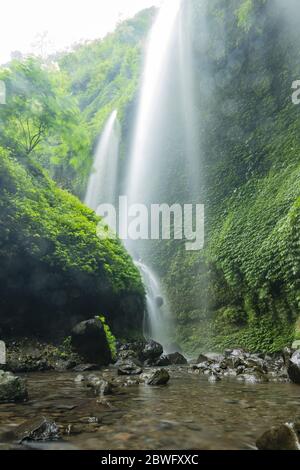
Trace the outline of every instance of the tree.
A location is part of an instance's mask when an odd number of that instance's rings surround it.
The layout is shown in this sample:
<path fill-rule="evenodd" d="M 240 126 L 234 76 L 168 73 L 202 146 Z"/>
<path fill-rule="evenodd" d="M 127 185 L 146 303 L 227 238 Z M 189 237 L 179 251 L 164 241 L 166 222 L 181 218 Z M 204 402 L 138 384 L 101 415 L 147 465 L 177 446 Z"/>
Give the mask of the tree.
<path fill-rule="evenodd" d="M 58 67 L 43 64 L 40 59 L 30 57 L 22 61 L 13 61 L 8 68 L 0 69 L 0 79 L 6 84 L 7 96 L 6 105 L 0 107 L 0 145 L 9 150 L 16 158 L 33 158 L 38 161 L 49 170 L 52 176 L 59 175 L 60 185 L 69 187 L 71 183 L 64 181 L 65 175 L 72 174 L 72 168 L 84 172 L 84 166 L 88 167 L 90 155 L 90 139 L 87 126 L 83 121 L 76 99 L 71 94 L 66 74 L 60 71 Z"/>

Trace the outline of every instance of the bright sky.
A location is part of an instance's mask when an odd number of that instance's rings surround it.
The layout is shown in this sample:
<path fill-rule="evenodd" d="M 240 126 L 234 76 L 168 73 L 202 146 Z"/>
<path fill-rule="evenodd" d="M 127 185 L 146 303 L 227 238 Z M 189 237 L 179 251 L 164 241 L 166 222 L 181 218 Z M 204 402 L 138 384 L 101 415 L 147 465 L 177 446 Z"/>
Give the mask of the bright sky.
<path fill-rule="evenodd" d="M 160 5 L 163 0 L 3 0 L 0 6 L 0 63 L 4 63 L 10 60 L 10 54 L 14 51 L 19 51 L 23 53 L 34 52 L 33 44 L 37 42 L 38 37 L 47 32 L 47 53 L 63 49 L 83 39 L 93 39 L 102 37 L 114 29 L 119 20 L 133 16 L 139 11 L 153 5 Z"/>

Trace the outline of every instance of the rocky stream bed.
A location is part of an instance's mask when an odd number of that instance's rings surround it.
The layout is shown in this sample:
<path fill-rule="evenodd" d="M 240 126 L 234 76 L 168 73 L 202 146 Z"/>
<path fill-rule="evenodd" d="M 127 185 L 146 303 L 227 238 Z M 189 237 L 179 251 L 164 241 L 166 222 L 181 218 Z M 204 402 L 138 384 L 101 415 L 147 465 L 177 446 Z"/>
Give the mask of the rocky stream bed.
<path fill-rule="evenodd" d="M 65 360 L 65 371 L 61 364 L 43 371 L 14 373 L 2 372 L 0 378 L 0 449 L 122 449 L 173 450 L 191 449 L 195 450 L 214 449 L 299 449 L 300 396 L 298 380 L 299 352 L 287 349 L 280 354 L 271 356 L 263 354 L 249 354 L 241 350 L 231 350 L 221 354 L 212 353 L 202 354 L 195 360 L 187 361 L 179 352 L 163 356 L 161 346 L 151 341 L 146 343 L 136 343 L 124 345 L 119 348 L 117 361 L 110 366 L 99 370 L 92 364 L 77 364 L 69 371 L 70 363 Z"/>

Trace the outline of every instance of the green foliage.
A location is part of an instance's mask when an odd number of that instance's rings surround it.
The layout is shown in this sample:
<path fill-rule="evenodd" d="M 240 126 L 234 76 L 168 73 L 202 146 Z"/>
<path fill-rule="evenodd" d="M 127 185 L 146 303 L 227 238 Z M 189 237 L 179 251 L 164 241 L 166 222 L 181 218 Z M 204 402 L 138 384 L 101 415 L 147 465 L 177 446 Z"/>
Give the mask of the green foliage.
<path fill-rule="evenodd" d="M 75 197 L 57 187 L 54 182 L 45 175 L 42 169 L 28 159 L 23 165 L 0 147 L 0 242 L 1 318 L 12 316 L 11 311 L 22 309 L 36 318 L 36 307 L 41 311 L 37 314 L 42 322 L 43 315 L 50 316 L 62 315 L 67 320 L 78 312 L 84 311 L 86 318 L 97 307 L 104 310 L 110 306 L 118 309 L 121 316 L 122 308 L 117 306 L 123 297 L 134 295 L 137 300 L 136 309 L 143 305 L 144 291 L 138 271 L 118 240 L 100 240 L 97 235 L 98 217 Z M 18 303 L 18 291 L 27 285 L 25 292 L 26 300 L 23 306 Z M 21 320 L 26 322 L 26 315 L 21 315 Z"/>
<path fill-rule="evenodd" d="M 249 31 L 251 25 L 250 20 L 250 16 L 253 10 L 253 0 L 244 0 L 241 5 L 236 12 L 236 14 L 238 21 L 238 26 L 242 28 L 246 31 Z"/>
<path fill-rule="evenodd" d="M 101 322 L 105 332 L 107 340 L 111 353 L 112 358 L 114 361 L 117 357 L 117 352 L 116 339 L 114 335 L 112 333 L 108 324 L 107 324 L 104 316 L 97 316 L 96 319 L 97 319 Z"/>
<path fill-rule="evenodd" d="M 14 61 L 6 68 L 0 69 L 0 79 L 5 81 L 7 92 L 7 104 L 0 107 L 0 145 L 10 150 L 11 154 L 22 160 L 30 156 L 43 165 L 57 180 L 62 186 L 79 191 L 80 185 L 87 174 L 87 160 L 90 154 L 90 139 L 87 126 L 82 117 L 76 99 L 70 93 L 67 75 L 58 70 L 53 64 L 43 64 L 39 59 L 29 58 L 22 61 Z"/>

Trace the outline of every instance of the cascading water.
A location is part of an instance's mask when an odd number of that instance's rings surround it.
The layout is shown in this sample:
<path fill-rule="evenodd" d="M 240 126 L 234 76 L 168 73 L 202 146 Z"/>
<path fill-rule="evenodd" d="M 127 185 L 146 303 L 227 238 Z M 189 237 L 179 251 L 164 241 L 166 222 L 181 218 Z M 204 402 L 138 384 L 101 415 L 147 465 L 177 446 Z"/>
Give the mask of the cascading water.
<path fill-rule="evenodd" d="M 157 180 L 157 176 L 160 177 L 154 169 L 149 173 L 153 160 L 157 138 L 161 134 L 161 130 L 155 137 L 156 127 L 162 104 L 159 98 L 164 98 L 166 84 L 169 72 L 168 67 L 170 51 L 174 38 L 174 34 L 177 35 L 176 27 L 181 4 L 181 0 L 166 0 L 160 10 L 157 18 L 151 30 L 143 75 L 143 80 L 135 132 L 128 179 L 128 189 L 127 194 L 131 203 L 135 203 L 144 202 L 148 194 L 152 190 L 144 192 L 146 177 L 150 174 Z"/>
<path fill-rule="evenodd" d="M 188 2 L 184 0 L 165 0 L 150 33 L 144 68 L 138 109 L 125 184 L 125 190 L 121 192 L 128 197 L 128 205 L 137 204 L 158 204 L 189 203 L 194 202 L 196 191 L 200 181 L 199 172 L 199 149 L 195 130 L 196 114 L 194 99 L 194 85 L 192 73 L 193 69 L 190 38 L 187 32 L 187 10 Z M 144 281 L 147 297 L 147 316 L 145 320 L 145 336 L 158 341 L 167 349 L 167 345 L 172 341 L 172 323 L 166 296 L 162 291 L 159 279 L 149 267 L 156 264 L 154 260 L 157 255 L 157 245 L 148 240 L 129 241 L 124 244 L 135 260 Z M 119 145 L 119 137 L 117 127 L 117 112 L 114 111 L 107 122 L 99 142 L 95 156 L 94 171 L 91 175 L 85 202 L 95 211 L 100 203 L 115 203 L 119 194 L 117 186 L 117 168 Z M 178 183 L 178 172 L 182 175 L 181 184 Z"/>
<path fill-rule="evenodd" d="M 117 110 L 113 111 L 108 120 L 101 135 L 96 149 L 93 167 L 89 180 L 85 200 L 85 204 L 96 211 L 100 203 L 114 204 L 115 202 L 117 181 L 119 146 L 119 128 L 117 116 Z"/>
<path fill-rule="evenodd" d="M 148 172 L 153 162 L 152 158 L 155 152 L 156 132 L 153 128 L 153 124 L 157 118 L 160 103 L 159 98 L 166 84 L 164 79 L 168 72 L 168 56 L 171 48 L 180 6 L 182 0 L 172 0 L 164 3 L 151 30 L 149 40 L 143 76 L 143 80 L 138 113 L 135 131 L 126 191 L 129 204 L 142 203 L 155 203 L 152 199 L 154 186 L 148 192 L 149 175 L 159 181 L 162 175 L 154 171 Z M 136 262 L 143 278 L 146 289 L 147 299 L 147 316 L 144 323 L 144 335 L 162 343 L 165 349 L 170 341 L 170 329 L 171 325 L 166 296 L 162 296 L 162 291 L 159 280 L 145 263 Z M 128 243 L 128 249 L 134 256 L 137 251 L 132 249 L 132 243 Z"/>
<path fill-rule="evenodd" d="M 166 315 L 167 306 L 163 304 L 165 302 L 161 295 L 161 289 L 157 278 L 150 268 L 141 262 L 137 261 L 135 263 L 138 268 L 139 269 L 146 287 L 147 315 L 144 320 L 144 336 L 149 339 L 154 339 L 164 345 L 164 346 L 167 351 L 166 339 L 168 336 L 168 323 Z"/>
<path fill-rule="evenodd" d="M 195 121 L 196 123 L 192 69 L 193 69 L 190 38 L 185 31 L 188 19 L 187 3 L 183 0 L 165 0 L 150 33 L 144 68 L 143 76 L 127 181 L 127 195 L 129 204 L 158 204 L 189 203 L 194 201 L 199 178 L 199 171 L 198 167 L 199 155 Z M 160 282 L 147 266 L 154 265 L 157 254 L 155 242 L 142 240 L 126 245 L 133 256 L 138 252 L 143 259 L 143 264 L 138 264 L 146 286 L 148 317 L 145 323 L 145 334 L 167 346 L 172 340 L 172 323 L 168 308 L 168 302 L 165 295 L 162 296 Z M 175 187 L 174 181 L 178 181 L 178 171 L 182 176 L 182 184 Z M 164 306 L 156 299 L 164 297 Z"/>

